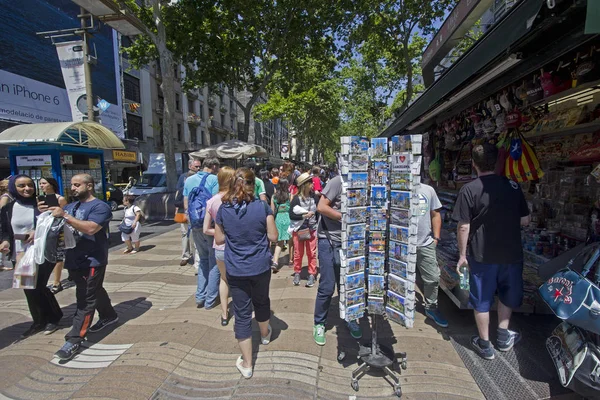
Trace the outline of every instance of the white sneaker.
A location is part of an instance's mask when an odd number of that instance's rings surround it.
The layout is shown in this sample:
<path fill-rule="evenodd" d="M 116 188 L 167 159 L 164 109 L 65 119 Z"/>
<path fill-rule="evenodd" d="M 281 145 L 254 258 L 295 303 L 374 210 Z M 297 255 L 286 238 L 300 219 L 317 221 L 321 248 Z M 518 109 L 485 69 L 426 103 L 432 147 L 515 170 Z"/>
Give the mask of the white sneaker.
<path fill-rule="evenodd" d="M 268 333 L 266 337 L 262 337 L 261 335 L 261 343 L 264 345 L 268 345 L 270 342 L 272 333 L 272 329 L 269 323 L 268 329 Z"/>
<path fill-rule="evenodd" d="M 239 356 L 236 362 L 236 366 L 240 372 L 242 376 L 246 379 L 250 379 L 252 377 L 253 371 L 251 367 L 247 368 L 243 367 L 243 360 L 242 356 Z"/>

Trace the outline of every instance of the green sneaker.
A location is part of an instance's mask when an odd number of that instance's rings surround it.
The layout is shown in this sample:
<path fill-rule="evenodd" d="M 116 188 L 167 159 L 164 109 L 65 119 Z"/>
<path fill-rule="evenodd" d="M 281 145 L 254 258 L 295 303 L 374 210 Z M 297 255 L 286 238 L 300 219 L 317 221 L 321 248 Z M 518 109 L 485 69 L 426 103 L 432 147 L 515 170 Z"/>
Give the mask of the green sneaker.
<path fill-rule="evenodd" d="M 316 344 L 321 346 L 325 345 L 326 341 L 325 332 L 325 328 L 324 324 L 318 324 L 313 326 L 313 337 Z"/>
<path fill-rule="evenodd" d="M 358 340 L 362 338 L 362 330 L 356 320 L 352 321 L 348 321 L 347 325 L 350 331 L 351 335 L 354 339 Z"/>

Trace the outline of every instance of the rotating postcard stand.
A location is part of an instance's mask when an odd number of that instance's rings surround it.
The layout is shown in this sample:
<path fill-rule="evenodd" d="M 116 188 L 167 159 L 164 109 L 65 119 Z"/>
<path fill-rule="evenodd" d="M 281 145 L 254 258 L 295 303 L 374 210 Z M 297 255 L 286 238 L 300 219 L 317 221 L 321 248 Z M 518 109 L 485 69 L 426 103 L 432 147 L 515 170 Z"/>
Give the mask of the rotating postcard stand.
<path fill-rule="evenodd" d="M 359 379 L 370 370 L 379 370 L 392 380 L 395 394 L 400 398 L 402 394 L 399 375 L 392 368 L 397 361 L 403 370 L 407 368 L 406 353 L 394 353 L 393 349 L 378 343 L 378 321 L 386 314 L 385 303 L 386 253 L 387 249 L 389 188 L 388 179 L 389 172 L 387 139 L 379 138 L 372 140 L 370 150 L 368 139 L 363 137 L 341 137 L 340 171 L 343 183 L 342 203 L 342 239 L 340 285 L 340 316 L 347 321 L 352 321 L 362 317 L 367 310 L 371 319 L 372 341 L 367 346 L 359 345 L 358 358 L 360 365 L 352 374 L 351 386 L 355 391 L 359 391 Z M 338 360 L 342 361 L 346 355 L 344 351 L 339 351 Z"/>

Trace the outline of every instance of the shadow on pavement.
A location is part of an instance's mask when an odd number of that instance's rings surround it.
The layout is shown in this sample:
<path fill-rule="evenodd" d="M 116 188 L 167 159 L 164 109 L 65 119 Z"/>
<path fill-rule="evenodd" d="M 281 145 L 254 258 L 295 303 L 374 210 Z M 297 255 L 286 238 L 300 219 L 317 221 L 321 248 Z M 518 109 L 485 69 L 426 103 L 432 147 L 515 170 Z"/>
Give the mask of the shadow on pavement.
<path fill-rule="evenodd" d="M 282 320 L 275 316 L 275 314 L 272 309 L 269 323 L 270 323 L 272 329 L 271 342 L 275 342 L 280 335 L 281 331 L 287 330 L 288 326 L 286 322 Z M 256 360 L 256 355 L 258 352 L 261 338 L 260 336 L 260 332 L 258 328 L 258 324 L 254 318 L 252 321 L 253 334 L 253 338 L 252 342 L 253 346 L 253 356 L 255 362 Z"/>

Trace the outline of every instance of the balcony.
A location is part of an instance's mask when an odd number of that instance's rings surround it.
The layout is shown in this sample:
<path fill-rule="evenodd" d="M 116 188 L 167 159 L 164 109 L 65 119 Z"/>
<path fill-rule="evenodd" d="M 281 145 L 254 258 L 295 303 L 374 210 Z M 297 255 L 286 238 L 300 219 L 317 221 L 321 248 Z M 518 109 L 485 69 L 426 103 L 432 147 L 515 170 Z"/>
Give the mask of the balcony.
<path fill-rule="evenodd" d="M 210 121 L 210 126 L 211 128 L 222 129 L 221 123 L 217 121 L 213 119 L 213 120 Z"/>
<path fill-rule="evenodd" d="M 191 89 L 193 90 L 188 90 L 186 93 L 187 98 L 193 100 L 195 100 L 199 98 L 198 94 L 197 89 Z"/>
<path fill-rule="evenodd" d="M 155 113 L 159 115 L 163 115 L 164 113 L 164 101 L 161 99 L 154 101 L 154 109 Z"/>
<path fill-rule="evenodd" d="M 216 98 L 215 100 L 214 96 L 210 95 L 207 102 L 208 106 L 213 108 L 216 107 Z"/>
<path fill-rule="evenodd" d="M 200 116 L 193 113 L 188 113 L 187 118 L 187 123 L 193 125 L 200 125 L 202 121 L 202 119 Z"/>
<path fill-rule="evenodd" d="M 219 109 L 220 112 L 223 113 L 227 113 L 228 110 L 226 106 L 222 105 L 221 105 Z"/>

